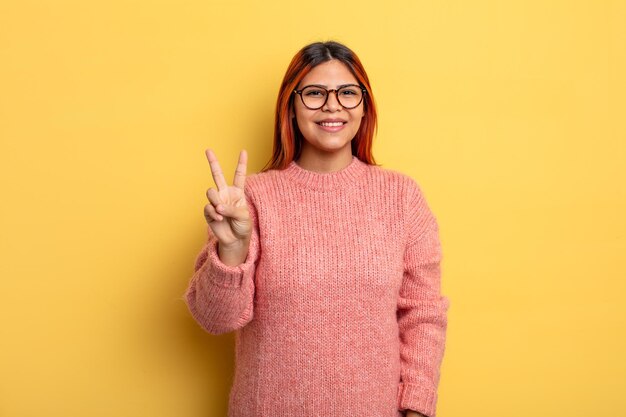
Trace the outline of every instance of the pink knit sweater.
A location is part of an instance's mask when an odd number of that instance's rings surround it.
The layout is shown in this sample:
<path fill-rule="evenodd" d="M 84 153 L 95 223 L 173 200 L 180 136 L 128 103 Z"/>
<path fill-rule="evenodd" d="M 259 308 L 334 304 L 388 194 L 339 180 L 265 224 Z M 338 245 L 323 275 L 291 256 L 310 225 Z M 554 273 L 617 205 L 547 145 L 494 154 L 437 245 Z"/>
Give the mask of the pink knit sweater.
<path fill-rule="evenodd" d="M 201 327 L 213 335 L 236 331 L 235 373 L 229 399 L 229 417 L 400 417 L 407 408 L 435 417 L 440 367 L 444 352 L 449 300 L 440 293 L 440 271 L 441 251 L 437 222 L 416 182 L 402 173 L 367 164 L 354 157 L 351 164 L 338 172 L 321 173 L 305 170 L 293 161 L 285 170 L 273 170 L 247 176 L 245 192 L 254 226 L 247 260 L 239 266 L 226 266 L 217 256 L 217 242 L 209 227 L 209 238 L 196 260 L 195 271 L 184 296 L 190 311 Z"/>

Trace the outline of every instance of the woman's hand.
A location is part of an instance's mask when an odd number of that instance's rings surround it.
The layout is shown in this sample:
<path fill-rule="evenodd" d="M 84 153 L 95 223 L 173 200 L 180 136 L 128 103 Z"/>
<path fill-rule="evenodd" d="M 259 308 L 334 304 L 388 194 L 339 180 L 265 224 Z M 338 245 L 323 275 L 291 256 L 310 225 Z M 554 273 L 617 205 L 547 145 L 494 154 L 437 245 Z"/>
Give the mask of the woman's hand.
<path fill-rule="evenodd" d="M 209 202 L 204 209 L 205 218 L 219 242 L 220 258 L 225 254 L 237 265 L 245 260 L 252 230 L 252 226 L 244 191 L 247 163 L 247 154 L 245 150 L 241 150 L 232 186 L 228 186 L 224 177 L 218 161 L 211 149 L 207 149 L 205 153 L 209 162 L 213 179 L 218 188 L 209 188 L 206 194 Z M 240 262 L 234 262 L 235 258 L 240 258 L 244 255 Z M 239 256 L 231 256 L 235 253 Z"/>

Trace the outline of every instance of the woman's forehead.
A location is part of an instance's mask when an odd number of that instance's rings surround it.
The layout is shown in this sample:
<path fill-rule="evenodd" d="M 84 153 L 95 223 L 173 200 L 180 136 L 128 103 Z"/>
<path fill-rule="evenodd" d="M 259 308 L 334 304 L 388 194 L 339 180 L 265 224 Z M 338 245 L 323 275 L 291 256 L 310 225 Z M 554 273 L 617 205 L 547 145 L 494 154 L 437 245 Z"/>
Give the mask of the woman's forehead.
<path fill-rule="evenodd" d="M 343 85 L 352 84 L 358 84 L 357 80 L 345 64 L 337 60 L 331 60 L 319 65 L 315 67 L 307 74 L 303 78 L 300 85 L 308 85 L 313 84 L 323 86 L 327 88 L 336 88 Z"/>

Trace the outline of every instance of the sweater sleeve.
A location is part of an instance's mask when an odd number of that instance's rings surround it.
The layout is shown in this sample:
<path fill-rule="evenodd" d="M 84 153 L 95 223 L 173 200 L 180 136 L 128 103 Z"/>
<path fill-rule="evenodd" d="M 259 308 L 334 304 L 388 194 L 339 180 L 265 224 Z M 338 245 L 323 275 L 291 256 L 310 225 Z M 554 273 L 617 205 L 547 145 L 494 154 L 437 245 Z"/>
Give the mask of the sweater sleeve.
<path fill-rule="evenodd" d="M 398 301 L 397 312 L 400 342 L 401 378 L 398 393 L 398 406 L 400 410 L 413 410 L 430 417 L 436 416 L 437 392 L 440 375 L 440 365 L 444 356 L 449 300 L 440 293 L 441 270 L 440 265 L 442 255 L 437 221 L 430 209 L 417 183 L 412 180 L 406 191 L 406 224 L 408 235 L 404 258 L 404 273 Z"/>
<path fill-rule="evenodd" d="M 246 191 L 246 198 L 253 226 L 247 258 L 242 264 L 235 266 L 226 265 L 220 260 L 217 248 L 219 242 L 208 225 L 208 240 L 196 258 L 194 272 L 184 296 L 187 305 L 192 316 L 203 329 L 212 334 L 217 335 L 233 331 L 242 327 L 252 320 L 255 287 L 254 282 L 255 271 L 260 251 L 257 211 Z"/>

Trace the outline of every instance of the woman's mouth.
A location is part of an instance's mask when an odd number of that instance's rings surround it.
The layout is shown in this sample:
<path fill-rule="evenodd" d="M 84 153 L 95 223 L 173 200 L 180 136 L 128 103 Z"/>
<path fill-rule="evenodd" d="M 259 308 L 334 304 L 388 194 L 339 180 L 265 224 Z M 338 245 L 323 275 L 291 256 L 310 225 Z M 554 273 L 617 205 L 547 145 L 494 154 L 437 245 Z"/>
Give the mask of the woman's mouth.
<path fill-rule="evenodd" d="M 330 132 L 335 132 L 341 130 L 343 127 L 347 122 L 337 121 L 335 122 L 317 122 L 318 125 L 324 130 Z"/>
<path fill-rule="evenodd" d="M 345 122 L 338 121 L 340 122 L 319 122 L 320 125 L 328 127 L 342 126 Z"/>

